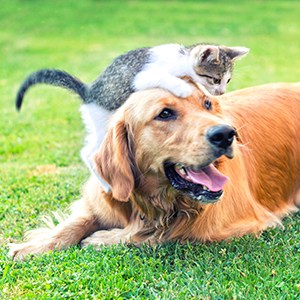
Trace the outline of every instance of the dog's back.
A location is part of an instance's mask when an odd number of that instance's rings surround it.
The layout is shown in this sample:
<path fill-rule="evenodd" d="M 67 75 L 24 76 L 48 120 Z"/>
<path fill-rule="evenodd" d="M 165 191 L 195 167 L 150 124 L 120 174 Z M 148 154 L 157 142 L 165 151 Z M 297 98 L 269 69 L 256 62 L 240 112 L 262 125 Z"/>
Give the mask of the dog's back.
<path fill-rule="evenodd" d="M 285 212 L 290 204 L 300 205 L 299 193 L 300 187 L 300 83 L 294 84 L 289 84 L 282 83 L 278 84 L 271 84 L 240 90 L 236 92 L 229 93 L 220 98 L 225 117 L 230 119 L 231 123 L 237 128 L 239 137 L 244 146 L 240 149 L 244 158 L 245 168 L 251 181 L 250 187 L 256 199 L 269 209 L 280 214 Z"/>

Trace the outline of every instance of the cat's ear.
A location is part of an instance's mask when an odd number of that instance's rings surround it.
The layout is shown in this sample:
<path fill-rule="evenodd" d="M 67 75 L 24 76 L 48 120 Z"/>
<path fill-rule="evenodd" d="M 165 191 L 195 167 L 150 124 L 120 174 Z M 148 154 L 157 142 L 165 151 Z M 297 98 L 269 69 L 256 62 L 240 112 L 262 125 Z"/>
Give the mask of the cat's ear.
<path fill-rule="evenodd" d="M 204 62 L 206 62 L 218 64 L 220 63 L 219 54 L 219 48 L 218 46 L 206 45 L 205 46 L 201 46 L 200 50 L 199 48 L 198 59 L 198 65 L 200 65 Z"/>
<path fill-rule="evenodd" d="M 244 57 L 245 56 L 249 53 L 250 49 L 245 47 L 222 47 L 228 56 L 231 60 L 233 62 Z"/>

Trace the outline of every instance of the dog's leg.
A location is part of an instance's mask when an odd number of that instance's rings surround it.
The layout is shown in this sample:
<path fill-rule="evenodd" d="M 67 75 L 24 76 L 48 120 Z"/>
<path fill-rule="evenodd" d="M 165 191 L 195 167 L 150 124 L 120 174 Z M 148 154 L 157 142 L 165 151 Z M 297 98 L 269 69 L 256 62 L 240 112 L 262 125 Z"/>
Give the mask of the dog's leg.
<path fill-rule="evenodd" d="M 24 243 L 18 244 L 13 243 L 9 245 L 10 249 L 9 254 L 13 259 L 21 259 L 30 254 L 40 254 L 54 249 L 58 250 L 63 249 L 76 244 L 82 239 L 92 233 L 97 229 L 97 223 L 94 216 L 82 205 L 83 200 L 79 200 L 73 207 L 73 212 L 69 217 L 61 216 L 55 213 L 55 218 L 59 223 L 56 227 L 52 218 L 47 218 L 44 220 L 47 227 L 38 229 L 28 232 L 26 236 L 28 241 Z"/>
<path fill-rule="evenodd" d="M 91 246 L 98 250 L 101 246 L 123 243 L 132 243 L 136 244 L 135 238 L 135 234 L 142 228 L 142 223 L 137 217 L 129 225 L 122 229 L 118 228 L 107 230 L 100 230 L 95 232 L 91 235 L 81 241 L 81 247 L 85 247 Z"/>
<path fill-rule="evenodd" d="M 40 254 L 52 250 L 60 250 L 79 243 L 83 239 L 87 237 L 97 230 L 113 228 L 121 228 L 127 226 L 131 212 L 130 204 L 113 200 L 111 194 L 107 194 L 102 191 L 96 178 L 91 178 L 91 180 L 87 183 L 83 198 L 72 205 L 72 212 L 70 216 L 66 217 L 62 217 L 57 214 L 55 216 L 59 223 L 56 226 L 51 218 L 45 219 L 47 227 L 31 231 L 27 235 L 28 242 L 17 244 L 9 244 L 10 249 L 9 253 L 13 258 L 22 259 L 26 256 L 32 254 Z"/>
<path fill-rule="evenodd" d="M 93 248 L 98 249 L 102 246 L 104 246 L 121 243 L 125 243 L 130 241 L 130 236 L 131 236 L 129 231 L 125 229 L 120 229 L 114 228 L 116 229 L 107 230 L 103 230 L 97 231 L 90 236 L 81 241 L 81 246 L 84 247 L 92 246 Z"/>

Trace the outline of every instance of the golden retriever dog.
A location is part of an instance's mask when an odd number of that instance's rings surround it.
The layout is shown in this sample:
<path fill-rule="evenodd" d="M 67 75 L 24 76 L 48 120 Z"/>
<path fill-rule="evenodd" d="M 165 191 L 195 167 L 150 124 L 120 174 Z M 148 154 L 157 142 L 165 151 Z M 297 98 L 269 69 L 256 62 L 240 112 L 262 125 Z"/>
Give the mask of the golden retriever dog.
<path fill-rule="evenodd" d="M 127 101 L 112 117 L 107 134 L 103 143 L 95 156 L 95 170 L 111 187 L 111 192 L 105 193 L 101 188 L 101 184 L 94 175 L 87 183 L 81 199 L 73 204 L 70 216 L 57 217 L 59 224 L 55 226 L 51 218 L 46 219 L 47 227 L 29 232 L 26 243 L 10 244 L 10 256 L 21 259 L 30 254 L 39 254 L 51 250 L 60 250 L 75 244 L 98 247 L 118 243 L 159 243 L 176 240 L 181 242 L 188 241 L 217 241 L 252 233 L 256 234 L 270 226 L 280 224 L 280 219 L 300 204 L 300 84 L 271 84 L 245 89 L 217 97 L 211 96 L 196 87 L 192 96 L 187 98 L 179 98 L 161 89 L 148 90 L 135 93 Z"/>

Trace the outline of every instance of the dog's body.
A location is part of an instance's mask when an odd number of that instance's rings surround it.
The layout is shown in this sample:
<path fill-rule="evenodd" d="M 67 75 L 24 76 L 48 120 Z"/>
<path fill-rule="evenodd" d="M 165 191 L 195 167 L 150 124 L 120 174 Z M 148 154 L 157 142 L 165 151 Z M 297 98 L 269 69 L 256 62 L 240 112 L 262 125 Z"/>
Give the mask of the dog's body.
<path fill-rule="evenodd" d="M 107 245 L 121 242 L 139 244 L 143 242 L 159 243 L 172 240 L 215 241 L 251 233 L 257 233 L 270 226 L 280 223 L 280 218 L 297 207 L 300 203 L 300 84 L 272 84 L 243 90 L 216 97 L 209 96 L 198 90 L 188 99 L 177 98 L 164 90 L 152 90 L 140 92 L 132 95 L 113 117 L 109 130 L 102 145 L 95 158 L 95 166 L 99 174 L 112 188 L 112 192 L 108 194 L 102 191 L 101 186 L 96 178 L 91 178 L 87 184 L 82 199 L 74 204 L 71 215 L 55 226 L 48 219 L 48 228 L 37 230 L 30 233 L 28 242 L 21 244 L 12 244 L 10 254 L 14 257 L 18 258 L 55 249 L 62 249 L 80 242 L 84 245 Z M 233 140 L 237 130 L 237 142 Z M 225 174 L 230 179 L 226 184 Z"/>

